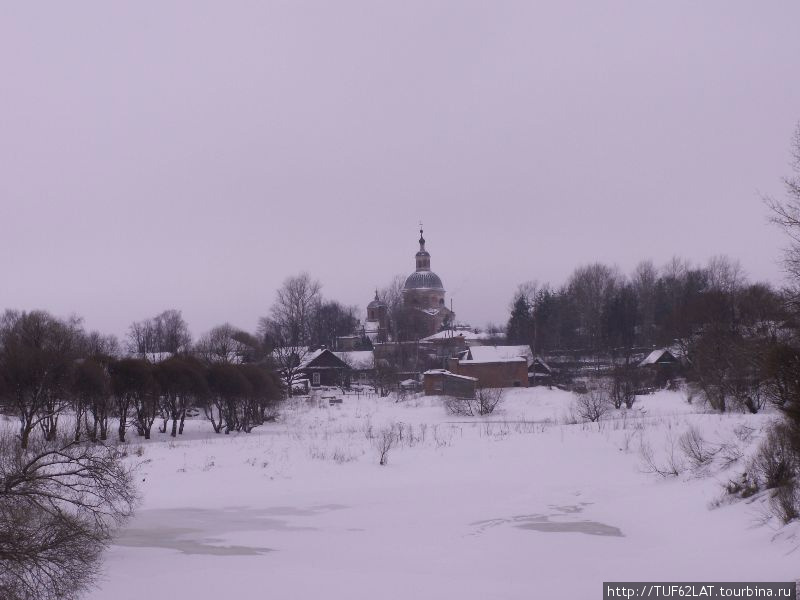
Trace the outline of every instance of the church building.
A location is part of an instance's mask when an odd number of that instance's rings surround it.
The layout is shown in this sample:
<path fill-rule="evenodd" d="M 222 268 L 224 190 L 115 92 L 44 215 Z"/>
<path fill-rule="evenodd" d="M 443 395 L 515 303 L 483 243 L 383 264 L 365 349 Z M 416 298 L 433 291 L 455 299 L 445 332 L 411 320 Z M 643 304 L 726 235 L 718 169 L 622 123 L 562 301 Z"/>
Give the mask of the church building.
<path fill-rule="evenodd" d="M 415 256 L 415 271 L 406 278 L 402 292 L 403 315 L 395 315 L 396 318 L 401 318 L 404 323 L 396 323 L 397 328 L 405 328 L 413 331 L 412 338 L 421 339 L 437 333 L 445 326 L 454 321 L 455 315 L 446 305 L 445 291 L 441 278 L 431 270 L 431 256 L 425 247 L 426 241 L 420 228 L 419 250 Z M 390 339 L 389 326 L 389 308 L 379 296 L 376 289 L 375 297 L 367 306 L 367 316 L 364 329 L 365 334 L 374 342 L 398 341 Z"/>
<path fill-rule="evenodd" d="M 406 278 L 403 291 L 403 302 L 404 308 L 413 310 L 417 319 L 421 326 L 421 337 L 426 337 L 434 334 L 441 330 L 444 325 L 453 322 L 455 315 L 445 304 L 445 291 L 441 278 L 431 270 L 431 257 L 425 246 L 426 241 L 423 236 L 423 230 L 420 228 L 419 251 L 415 254 L 416 270 Z"/>

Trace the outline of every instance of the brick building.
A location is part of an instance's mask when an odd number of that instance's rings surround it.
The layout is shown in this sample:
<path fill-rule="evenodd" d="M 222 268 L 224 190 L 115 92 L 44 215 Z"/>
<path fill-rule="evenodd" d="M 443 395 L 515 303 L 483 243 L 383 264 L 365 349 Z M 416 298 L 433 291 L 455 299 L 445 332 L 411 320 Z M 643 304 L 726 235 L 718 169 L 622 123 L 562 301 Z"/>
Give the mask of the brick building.
<path fill-rule="evenodd" d="M 480 387 L 496 388 L 501 387 L 528 387 L 528 363 L 524 357 L 497 359 L 488 361 L 470 360 L 451 358 L 447 360 L 448 371 L 455 374 L 476 378 Z"/>
<path fill-rule="evenodd" d="M 475 394 L 477 383 L 477 379 L 473 377 L 455 374 L 443 369 L 435 369 L 427 371 L 423 374 L 423 387 L 425 395 L 443 395 L 464 398 L 473 398 Z"/>

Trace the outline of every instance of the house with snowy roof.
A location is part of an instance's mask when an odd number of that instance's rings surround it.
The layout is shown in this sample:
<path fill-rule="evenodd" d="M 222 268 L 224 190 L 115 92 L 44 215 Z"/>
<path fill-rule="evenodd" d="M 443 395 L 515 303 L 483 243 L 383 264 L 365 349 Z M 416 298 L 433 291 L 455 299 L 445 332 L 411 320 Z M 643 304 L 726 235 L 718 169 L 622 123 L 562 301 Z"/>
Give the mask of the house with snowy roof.
<path fill-rule="evenodd" d="M 506 345 L 500 346 L 494 345 L 492 346 L 472 346 L 466 352 L 464 358 L 468 360 L 480 362 L 498 362 L 510 359 L 514 359 L 523 358 L 528 366 L 532 364 L 534 360 L 534 355 L 529 345 Z"/>
<path fill-rule="evenodd" d="M 479 386 L 492 388 L 503 387 L 529 387 L 528 367 L 534 363 L 534 357 L 529 346 L 519 346 L 478 346 L 470 347 L 457 358 L 451 358 L 447 360 L 447 368 L 452 373 L 477 378 Z"/>
<path fill-rule="evenodd" d="M 476 387 L 478 384 L 478 379 L 474 377 L 456 374 L 444 369 L 432 369 L 423 373 L 423 387 L 425 395 L 438 395 L 451 396 L 463 398 L 471 398 L 475 396 Z"/>
<path fill-rule="evenodd" d="M 298 374 L 303 378 L 308 379 L 312 387 L 329 386 L 349 386 L 352 370 L 350 366 L 329 349 L 323 348 L 308 353 L 301 358 L 297 370 Z"/>
<path fill-rule="evenodd" d="M 350 382 L 365 385 L 373 383 L 375 378 L 375 371 L 376 367 L 374 350 L 362 350 L 360 351 L 352 351 L 334 352 L 333 354 L 350 368 Z"/>
<path fill-rule="evenodd" d="M 680 362 L 676 356 L 668 349 L 663 348 L 654 350 L 638 364 L 640 367 L 644 367 L 656 365 L 657 366 L 675 365 Z"/>

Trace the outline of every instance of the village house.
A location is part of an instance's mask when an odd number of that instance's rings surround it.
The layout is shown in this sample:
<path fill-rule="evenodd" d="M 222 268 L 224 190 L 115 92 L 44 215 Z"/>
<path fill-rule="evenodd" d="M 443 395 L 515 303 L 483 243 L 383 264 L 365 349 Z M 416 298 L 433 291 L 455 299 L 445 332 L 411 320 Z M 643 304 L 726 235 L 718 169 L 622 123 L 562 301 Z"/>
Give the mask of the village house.
<path fill-rule="evenodd" d="M 376 372 L 375 355 L 374 351 L 370 350 L 362 350 L 358 351 L 334 352 L 333 354 L 345 364 L 349 367 L 349 380 L 350 384 L 368 385 L 374 385 Z"/>
<path fill-rule="evenodd" d="M 350 366 L 333 352 L 328 349 L 318 349 L 304 356 L 297 370 L 301 377 L 309 380 L 311 387 L 330 386 L 342 386 L 346 387 L 350 385 L 352 370 Z"/>
<path fill-rule="evenodd" d="M 423 387 L 425 395 L 441 395 L 458 397 L 463 398 L 470 398 L 474 397 L 478 380 L 474 377 L 455 374 L 445 369 L 434 369 L 426 371 L 423 375 Z"/>
<path fill-rule="evenodd" d="M 529 346 L 474 346 L 465 351 L 460 358 L 450 358 L 447 362 L 447 369 L 452 373 L 477 378 L 479 386 L 492 388 L 503 387 L 529 387 L 528 367 L 535 361 Z"/>

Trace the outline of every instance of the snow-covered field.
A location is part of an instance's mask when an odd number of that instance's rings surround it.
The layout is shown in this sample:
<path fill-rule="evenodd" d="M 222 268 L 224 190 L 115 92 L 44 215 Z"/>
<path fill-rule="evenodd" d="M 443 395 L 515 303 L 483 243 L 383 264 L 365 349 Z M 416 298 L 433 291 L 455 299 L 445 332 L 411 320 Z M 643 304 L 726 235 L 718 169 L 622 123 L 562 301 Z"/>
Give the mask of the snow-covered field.
<path fill-rule="evenodd" d="M 245 435 L 215 435 L 203 419 L 190 422 L 185 438 L 174 441 L 159 434 L 148 444 L 131 443 L 131 460 L 140 461 L 138 476 L 143 501 L 135 517 L 108 553 L 103 582 L 91 599 L 140 600 L 235 598 L 241 600 L 272 598 L 381 599 L 600 598 L 602 581 L 650 580 L 665 581 L 785 581 L 800 578 L 800 540 L 796 527 L 780 528 L 764 519 L 764 499 L 718 505 L 723 483 L 742 470 L 770 416 L 706 414 L 684 401 L 682 394 L 665 392 L 640 399 L 626 414 L 616 411 L 602 424 L 565 424 L 572 394 L 534 388 L 509 390 L 504 404 L 490 418 L 454 419 L 436 398 L 415 398 L 398 404 L 386 398 L 346 396 L 340 406 L 297 398 L 284 409 L 280 421 Z M 652 449 L 655 463 L 666 466 L 673 443 L 692 425 L 698 429 L 713 449 L 725 445 L 702 473 L 692 470 L 677 450 L 674 456 L 688 468 L 676 478 L 646 472 L 640 450 L 642 443 Z M 387 423 L 402 423 L 402 439 L 389 453 L 388 466 L 379 466 L 376 442 Z M 726 470 L 722 463 L 743 456 Z"/>

